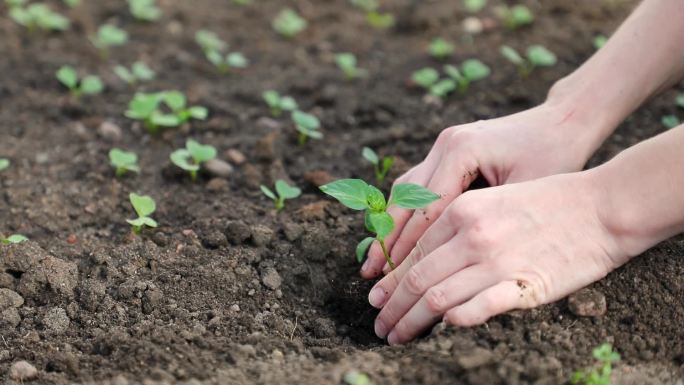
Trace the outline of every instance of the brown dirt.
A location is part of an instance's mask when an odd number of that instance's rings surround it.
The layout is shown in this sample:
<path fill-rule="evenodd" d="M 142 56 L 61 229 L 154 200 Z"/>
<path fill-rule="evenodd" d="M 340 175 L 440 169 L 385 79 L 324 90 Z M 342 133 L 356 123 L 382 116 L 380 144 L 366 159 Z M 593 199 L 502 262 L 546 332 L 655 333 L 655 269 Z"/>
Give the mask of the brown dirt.
<path fill-rule="evenodd" d="M 399 15 L 400 27 L 392 33 L 373 31 L 346 1 L 257 1 L 257 5 L 242 9 L 224 0 L 163 1 L 164 19 L 154 24 L 135 23 L 122 1 L 91 1 L 71 14 L 75 28 L 63 34 L 28 34 L 3 15 L 0 19 L 0 135 L 0 155 L 11 159 L 14 165 L 0 175 L 0 227 L 4 233 L 25 233 L 32 242 L 0 247 L 0 286 L 20 293 L 24 304 L 1 309 L 0 377 L 7 383 L 11 363 L 26 359 L 40 370 L 34 384 L 135 384 L 139 383 L 224 384 L 338 384 L 346 370 L 366 371 L 375 384 L 563 384 L 573 370 L 591 364 L 590 350 L 604 340 L 613 343 L 624 359 L 618 368 L 620 383 L 680 384 L 684 362 L 684 242 L 680 239 L 667 240 L 592 287 L 606 295 L 608 313 L 599 319 L 573 316 L 564 300 L 535 310 L 505 314 L 480 327 L 455 330 L 439 325 L 427 336 L 404 347 L 387 347 L 371 333 L 375 312 L 365 301 L 371 283 L 358 280 L 352 251 L 362 228 L 362 217 L 324 199 L 305 178 L 306 171 L 323 170 L 336 177 L 372 178 L 372 171 L 359 156 L 362 144 L 401 158 L 392 176 L 424 157 L 438 132 L 446 126 L 510 113 L 539 103 L 552 83 L 592 54 L 591 38 L 598 32 L 610 33 L 632 6 L 619 1 L 601 2 L 527 1 L 538 16 L 534 26 L 512 33 L 497 27 L 469 42 L 460 40 L 460 1 L 384 1 L 388 9 Z M 144 59 L 158 71 L 158 79 L 142 87 L 148 90 L 181 89 L 195 102 L 210 107 L 210 119 L 153 138 L 121 115 L 133 93 L 111 74 L 112 63 L 130 64 L 137 59 Z M 436 35 L 457 41 L 457 60 L 476 56 L 494 68 L 492 77 L 473 85 L 466 97 L 452 96 L 442 107 L 424 103 L 422 93 L 405 86 L 411 71 L 436 63 L 425 54 L 425 45 Z M 194 184 L 168 167 L 168 154 L 190 137 L 215 145 L 222 155 L 235 148 L 248 157 L 225 182 L 204 176 Z M 287 119 L 271 121 L 259 94 L 270 87 L 294 95 L 302 106 L 322 118 L 325 140 L 298 147 Z M 623 149 L 662 130 L 658 117 L 674 110 L 671 91 L 652 102 L 622 125 L 589 163 L 599 164 Z M 212 28 L 253 61 L 240 75 L 220 76 L 206 63 L 192 38 L 197 28 Z M 559 55 L 559 64 L 521 81 L 497 52 L 502 42 L 516 46 L 542 42 Z M 73 103 L 54 78 L 55 69 L 66 62 L 102 76 L 109 87 L 104 94 Z M 127 46 L 113 49 L 109 62 L 101 61 L 84 36 L 105 20 L 127 28 L 133 40 Z M 157 199 L 159 228 L 133 238 L 124 220 L 133 216 L 127 197 L 132 190 Z M 309 30 L 291 42 L 277 38 L 268 25 L 274 14 L 285 5 L 296 6 L 311 23 Z M 258 183 L 269 183 L 282 176 L 304 187 L 305 194 L 277 215 L 258 190 Z M 105 155 L 113 145 L 138 152 L 143 173 L 116 180 Z M 367 80 L 346 82 L 331 61 L 333 52 L 354 51 L 371 74 Z M 113 122 L 122 128 L 122 139 L 113 143 L 97 132 L 102 121 Z"/>

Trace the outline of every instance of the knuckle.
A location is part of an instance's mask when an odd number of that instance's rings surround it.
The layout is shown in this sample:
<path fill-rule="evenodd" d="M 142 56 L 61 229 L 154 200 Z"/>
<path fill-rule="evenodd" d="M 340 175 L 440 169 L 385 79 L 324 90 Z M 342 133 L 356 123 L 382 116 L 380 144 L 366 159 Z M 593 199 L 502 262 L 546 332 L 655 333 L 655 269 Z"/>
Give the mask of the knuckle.
<path fill-rule="evenodd" d="M 405 340 L 410 338 L 412 333 L 410 324 L 405 320 L 403 319 L 396 324 L 393 330 L 397 335 L 399 338 L 399 340 Z"/>
<path fill-rule="evenodd" d="M 483 251 L 492 248 L 496 240 L 491 231 L 480 221 L 476 221 L 470 225 L 464 236 L 466 246 L 472 250 Z"/>
<path fill-rule="evenodd" d="M 447 149 L 452 150 L 458 149 L 472 144 L 475 139 L 477 135 L 475 131 L 470 129 L 462 129 L 452 132 L 448 139 L 447 145 Z"/>
<path fill-rule="evenodd" d="M 456 326 L 462 326 L 466 325 L 465 321 L 463 318 L 461 313 L 456 309 L 455 309 L 446 313 L 444 319 L 448 324 Z"/>
<path fill-rule="evenodd" d="M 430 312 L 439 314 L 446 310 L 447 303 L 446 298 L 442 290 L 438 288 L 435 287 L 428 289 L 424 296 L 425 301 L 427 307 Z"/>
<path fill-rule="evenodd" d="M 417 295 L 421 295 L 426 291 L 425 284 L 425 280 L 422 272 L 418 269 L 414 267 L 407 274 L 404 280 L 406 289 L 410 294 Z"/>

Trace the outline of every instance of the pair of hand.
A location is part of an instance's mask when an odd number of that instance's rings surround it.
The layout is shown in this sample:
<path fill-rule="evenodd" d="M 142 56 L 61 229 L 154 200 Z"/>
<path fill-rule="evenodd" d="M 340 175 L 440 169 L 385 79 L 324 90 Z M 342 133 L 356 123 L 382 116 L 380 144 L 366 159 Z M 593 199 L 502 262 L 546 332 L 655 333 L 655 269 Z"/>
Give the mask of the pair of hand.
<path fill-rule="evenodd" d="M 392 258 L 398 266 L 390 272 L 378 245 L 373 245 L 360 274 L 370 279 L 384 271 L 387 275 L 376 284 L 369 294 L 369 303 L 381 310 L 375 322 L 375 333 L 392 344 L 407 342 L 441 319 L 462 327 L 482 323 L 492 316 L 514 309 L 528 308 L 555 301 L 606 275 L 626 258 L 597 215 L 598 200 L 597 183 L 589 172 L 540 177 L 579 170 L 587 160 L 595 144 L 579 139 L 585 127 L 578 127 L 551 106 L 541 106 L 507 117 L 448 128 L 441 133 L 426 159 L 398 179 L 397 183 L 417 183 L 439 194 L 443 197 L 425 209 L 414 212 L 397 208 L 389 209 L 396 223 L 395 231 L 385 239 Z M 483 176 L 493 188 L 464 192 L 477 176 Z"/>

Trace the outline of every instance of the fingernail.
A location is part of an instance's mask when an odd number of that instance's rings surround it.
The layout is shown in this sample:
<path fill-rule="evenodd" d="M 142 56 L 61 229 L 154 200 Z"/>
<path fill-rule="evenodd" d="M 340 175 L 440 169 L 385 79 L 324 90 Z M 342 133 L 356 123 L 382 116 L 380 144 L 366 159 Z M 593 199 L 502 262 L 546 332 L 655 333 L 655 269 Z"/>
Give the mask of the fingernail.
<path fill-rule="evenodd" d="M 368 298 L 369 302 L 372 306 L 377 308 L 381 307 L 384 303 L 385 298 L 386 294 L 385 295 L 385 290 L 379 287 L 376 287 L 371 290 Z"/>
<path fill-rule="evenodd" d="M 398 342 L 398 338 L 395 331 L 391 331 L 387 338 L 388 345 L 396 345 Z"/>
<path fill-rule="evenodd" d="M 384 268 L 383 266 L 383 274 L 385 275 L 389 274 L 390 270 L 390 268 L 388 264 L 385 264 Z"/>
<path fill-rule="evenodd" d="M 367 259 L 363 264 L 361 268 L 361 272 L 366 272 L 368 270 L 369 266 L 369 260 Z"/>
<path fill-rule="evenodd" d="M 376 335 L 380 338 L 384 338 L 387 334 L 387 329 L 385 325 L 380 319 L 376 319 L 374 326 L 374 330 Z"/>

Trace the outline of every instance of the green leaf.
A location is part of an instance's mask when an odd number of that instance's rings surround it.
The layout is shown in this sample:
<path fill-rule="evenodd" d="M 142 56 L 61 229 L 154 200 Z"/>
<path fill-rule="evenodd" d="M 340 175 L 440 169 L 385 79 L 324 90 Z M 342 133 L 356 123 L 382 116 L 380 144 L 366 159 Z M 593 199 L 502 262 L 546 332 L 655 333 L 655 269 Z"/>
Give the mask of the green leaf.
<path fill-rule="evenodd" d="M 126 43 L 128 39 L 128 35 L 126 31 L 117 27 L 113 25 L 105 24 L 98 29 L 96 42 L 99 48 L 103 48 L 111 46 L 117 46 L 122 45 Z"/>
<path fill-rule="evenodd" d="M 661 117 L 661 122 L 666 128 L 670 129 L 680 125 L 681 123 L 679 119 L 676 115 L 666 115 Z"/>
<path fill-rule="evenodd" d="M 188 111 L 191 117 L 198 120 L 204 120 L 207 118 L 208 114 L 208 110 L 206 107 L 200 106 L 192 106 L 192 107 L 188 109 Z"/>
<path fill-rule="evenodd" d="M 132 100 L 128 103 L 128 109 L 124 115 L 132 119 L 148 119 L 158 107 L 160 102 L 160 94 L 156 93 L 149 94 L 143 93 L 136 93 Z"/>
<path fill-rule="evenodd" d="M 369 185 L 361 179 L 341 179 L 319 187 L 321 191 L 333 197 L 349 208 L 356 210 L 364 210 L 368 208 L 367 194 L 369 190 Z"/>
<path fill-rule="evenodd" d="M 290 186 L 283 180 L 280 179 L 275 182 L 275 188 L 280 198 L 285 199 L 291 199 L 299 197 L 301 194 L 301 189 L 295 186 Z"/>
<path fill-rule="evenodd" d="M 169 114 L 165 114 L 155 110 L 150 117 L 150 121 L 156 126 L 169 127 L 176 127 L 182 123 L 178 116 Z"/>
<path fill-rule="evenodd" d="M 278 13 L 272 22 L 273 29 L 284 37 L 290 38 L 298 34 L 306 28 L 308 24 L 306 20 L 302 18 L 292 9 L 284 9 Z"/>
<path fill-rule="evenodd" d="M 381 13 L 376 11 L 372 11 L 367 13 L 367 22 L 373 27 L 379 29 L 388 29 L 394 26 L 395 22 L 394 16 L 390 13 Z"/>
<path fill-rule="evenodd" d="M 271 190 L 267 187 L 263 185 L 260 185 L 260 188 L 264 195 L 265 195 L 269 198 L 275 201 L 279 199 L 278 198 L 272 190 Z"/>
<path fill-rule="evenodd" d="M 511 47 L 506 45 L 502 45 L 500 48 L 500 52 L 506 59 L 514 64 L 519 66 L 523 64 L 524 64 L 525 60 L 522 57 L 515 49 Z"/>
<path fill-rule="evenodd" d="M 356 256 L 358 263 L 362 262 L 366 255 L 368 250 L 375 238 L 373 237 L 368 237 L 359 242 L 356 248 Z"/>
<path fill-rule="evenodd" d="M 280 108 L 285 111 L 293 111 L 297 109 L 298 105 L 294 98 L 293 98 L 289 96 L 282 96 L 280 100 Z"/>
<path fill-rule="evenodd" d="M 599 49 L 601 48 L 607 43 L 608 39 L 605 35 L 600 34 L 600 35 L 595 36 L 593 40 L 593 44 L 594 48 L 598 50 Z"/>
<path fill-rule="evenodd" d="M 461 67 L 464 77 L 470 81 L 475 81 L 483 79 L 490 75 L 490 68 L 479 60 L 475 59 L 468 59 L 462 63 Z"/>
<path fill-rule="evenodd" d="M 467 12 L 472 13 L 476 13 L 483 9 L 486 6 L 487 0 L 463 0 L 464 8 L 465 8 Z"/>
<path fill-rule="evenodd" d="M 385 157 L 384 159 L 383 157 L 383 162 L 382 173 L 383 175 L 387 174 L 387 173 L 393 164 L 394 162 L 394 157 Z"/>
<path fill-rule="evenodd" d="M 372 185 L 368 185 L 367 187 L 366 200 L 368 205 L 371 210 L 376 211 L 384 211 L 387 206 L 385 198 L 383 193 L 379 189 Z"/>
<path fill-rule="evenodd" d="M 267 104 L 270 108 L 281 108 L 281 98 L 278 92 L 274 90 L 267 90 L 262 93 L 262 97 Z"/>
<path fill-rule="evenodd" d="M 394 205 L 407 209 L 416 209 L 425 207 L 441 197 L 439 195 L 419 185 L 410 183 L 395 184 L 391 190 L 389 206 Z"/>
<path fill-rule="evenodd" d="M 543 46 L 539 45 L 532 45 L 527 48 L 527 55 L 528 59 L 533 65 L 538 66 L 544 66 L 548 67 L 556 64 L 557 60 L 556 55 Z"/>
<path fill-rule="evenodd" d="M 8 159 L 4 158 L 0 158 L 0 171 L 2 171 L 6 169 L 10 166 L 10 162 Z"/>
<path fill-rule="evenodd" d="M 534 16 L 527 6 L 519 4 L 514 6 L 510 10 L 510 18 L 511 26 L 514 28 L 525 25 L 530 24 L 534 21 Z"/>
<path fill-rule="evenodd" d="M 292 113 L 292 118 L 297 126 L 303 128 L 307 131 L 312 131 L 318 129 L 320 126 L 320 122 L 316 116 L 297 110 Z"/>
<path fill-rule="evenodd" d="M 220 52 L 227 48 L 227 44 L 214 33 L 210 31 L 206 30 L 198 30 L 195 35 L 195 40 L 201 47 L 205 52 L 210 51 L 216 51 Z"/>
<path fill-rule="evenodd" d="M 242 53 L 238 52 L 232 52 L 227 55 L 225 60 L 227 65 L 234 68 L 245 68 L 249 65 L 249 61 Z"/>
<path fill-rule="evenodd" d="M 439 79 L 439 73 L 435 69 L 427 67 L 416 71 L 412 74 L 412 78 L 413 82 L 425 88 L 429 88 L 436 83 Z"/>
<path fill-rule="evenodd" d="M 109 158 L 112 166 L 119 168 L 124 168 L 128 170 L 138 172 L 139 170 L 137 163 L 138 157 L 134 152 L 130 152 L 122 150 L 118 148 L 112 148 L 109 152 Z"/>
<path fill-rule="evenodd" d="M 209 145 L 203 145 L 192 139 L 188 139 L 186 143 L 186 148 L 191 155 L 195 163 L 199 164 L 215 158 L 217 154 L 217 150 L 213 146 Z"/>
<path fill-rule="evenodd" d="M 379 163 L 379 159 L 377 154 L 375 151 L 368 147 L 363 147 L 362 152 L 362 156 L 367 160 L 374 165 L 378 165 Z"/>
<path fill-rule="evenodd" d="M 28 241 L 28 238 L 20 234 L 13 234 L 6 238 L 7 239 L 2 240 L 2 243 L 7 244 L 13 244 L 20 243 L 26 241 Z"/>
<path fill-rule="evenodd" d="M 132 72 L 138 80 L 146 81 L 154 79 L 156 75 L 154 71 L 148 66 L 143 62 L 133 62 L 132 68 Z"/>
<path fill-rule="evenodd" d="M 450 43 L 443 39 L 438 37 L 433 40 L 428 47 L 428 51 L 430 55 L 436 58 L 440 59 L 444 59 L 454 54 L 454 46 Z"/>
<path fill-rule="evenodd" d="M 167 91 L 163 93 L 162 97 L 164 101 L 171 110 L 176 111 L 180 110 L 185 108 L 187 102 L 185 96 L 182 92 L 178 91 Z"/>
<path fill-rule="evenodd" d="M 57 79 L 64 85 L 70 89 L 75 89 L 78 83 L 78 77 L 76 71 L 73 67 L 69 66 L 63 66 L 57 71 L 56 75 Z"/>
<path fill-rule="evenodd" d="M 137 227 L 141 227 L 145 225 L 149 227 L 154 228 L 158 226 L 157 222 L 153 219 L 149 217 L 141 217 L 131 220 L 132 219 L 127 219 L 126 221 L 133 226 Z"/>
<path fill-rule="evenodd" d="M 121 65 L 117 65 L 113 69 L 116 75 L 125 82 L 130 84 L 134 84 L 136 82 L 136 78 L 132 72 L 127 68 Z"/>
<path fill-rule="evenodd" d="M 456 82 L 452 79 L 442 79 L 435 84 L 429 88 L 431 94 L 442 98 L 446 96 L 454 90 L 456 89 Z"/>
<path fill-rule="evenodd" d="M 144 217 L 148 216 L 153 213 L 156 209 L 156 205 L 154 200 L 150 196 L 144 195 L 140 195 L 133 193 L 129 193 L 129 199 L 134 209 L 139 217 Z"/>
<path fill-rule="evenodd" d="M 394 228 L 394 220 L 388 213 L 383 211 L 384 212 L 372 212 L 368 214 L 368 219 L 374 231 L 377 235 L 377 239 L 383 240 L 386 236 L 390 234 Z"/>
<path fill-rule="evenodd" d="M 678 107 L 684 108 L 684 93 L 683 93 L 679 95 L 678 95 L 676 99 L 676 103 Z"/>
<path fill-rule="evenodd" d="M 170 154 L 170 159 L 175 165 L 184 170 L 192 172 L 193 171 L 197 171 L 201 168 L 198 164 L 190 163 L 190 159 L 192 159 L 192 154 L 186 149 L 178 149 Z"/>
<path fill-rule="evenodd" d="M 88 75 L 83 78 L 81 82 L 81 90 L 83 94 L 92 95 L 101 93 L 104 88 L 104 86 L 99 77 L 92 75 Z"/>

